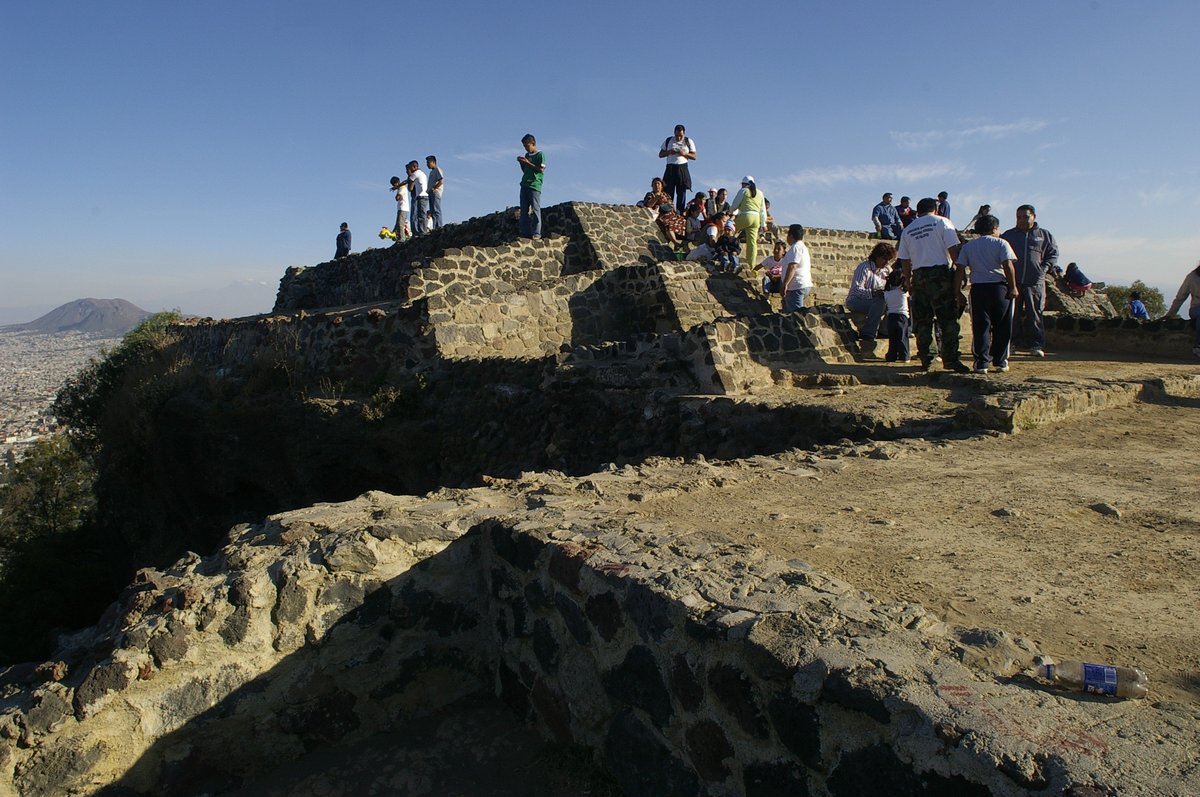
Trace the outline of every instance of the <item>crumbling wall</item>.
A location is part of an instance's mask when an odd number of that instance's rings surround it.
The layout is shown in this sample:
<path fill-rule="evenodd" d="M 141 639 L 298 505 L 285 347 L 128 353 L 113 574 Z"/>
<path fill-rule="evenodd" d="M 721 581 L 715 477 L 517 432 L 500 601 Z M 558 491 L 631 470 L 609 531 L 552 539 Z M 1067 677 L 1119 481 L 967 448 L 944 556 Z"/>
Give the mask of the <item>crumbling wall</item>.
<path fill-rule="evenodd" d="M 294 388 L 323 381 L 348 383 L 361 389 L 395 381 L 413 370 L 431 364 L 436 353 L 429 331 L 424 304 L 408 305 L 391 303 L 355 310 L 268 316 L 218 321 L 207 319 L 180 322 L 173 327 L 179 341 L 175 345 L 183 362 L 221 377 L 244 376 L 253 371 L 275 371 Z"/>
<path fill-rule="evenodd" d="M 663 291 L 663 278 L 656 264 L 577 273 L 517 289 L 501 284 L 474 292 L 436 295 L 429 300 L 429 318 L 441 354 L 446 357 L 532 357 L 558 353 L 563 348 L 594 345 L 648 334 L 678 331 L 678 323 L 671 313 Z"/>
<path fill-rule="evenodd" d="M 1191 350 L 1194 344 L 1194 321 L 1179 318 L 1161 319 L 1145 322 L 1134 319 L 1081 317 L 1069 315 L 1048 315 L 1046 319 L 1047 348 L 1133 355 L 1144 358 L 1157 357 L 1194 360 Z"/>
<path fill-rule="evenodd" d="M 471 259 L 484 250 L 510 251 L 510 246 L 522 251 L 531 243 L 518 237 L 518 209 L 511 209 L 449 225 L 405 241 L 309 267 L 289 267 L 281 281 L 274 312 L 322 309 L 402 300 L 409 296 L 410 279 L 416 269 L 439 269 L 438 258 L 447 258 L 442 264 L 458 270 L 466 263 L 462 250 L 472 248 Z M 544 238 L 563 237 L 558 270 L 561 275 L 652 262 L 670 255 L 654 222 L 643 209 L 631 206 L 566 203 L 542 209 Z M 497 258 L 486 255 L 481 269 L 467 274 L 471 283 L 495 279 L 489 269 L 496 266 Z M 513 263 L 508 275 L 520 282 L 537 274 L 521 274 L 522 263 Z M 439 284 L 436 274 L 425 273 L 424 285 Z M 545 263 L 534 263 L 535 271 Z"/>
<path fill-rule="evenodd" d="M 611 491 L 645 490 L 637 468 L 611 469 L 575 479 L 526 475 L 520 485 L 406 498 L 371 493 L 347 504 L 316 506 L 233 529 L 228 544 L 209 557 L 190 555 L 164 571 L 144 570 L 96 626 L 70 639 L 54 662 L 9 673 L 0 713 L 0 791 L 33 796 L 90 792 L 110 784 L 120 794 L 230 793 L 258 775 L 315 753 L 329 761 L 373 736 L 472 695 L 495 695 L 558 742 L 584 747 L 610 770 L 628 797 L 788 794 L 952 794 L 973 795 L 1186 793 L 1192 752 L 1200 742 L 1187 707 L 1163 705 L 1146 712 L 1107 702 L 1066 699 L 980 675 L 960 663 L 961 640 L 917 604 L 885 604 L 796 560 L 781 561 L 711 530 L 685 529 L 610 512 L 596 498 Z"/>
<path fill-rule="evenodd" d="M 755 387 L 769 386 L 775 383 L 775 372 L 782 370 L 810 370 L 827 364 L 855 362 L 852 345 L 855 335 L 847 314 L 837 306 L 820 308 L 804 308 L 795 313 L 776 313 L 734 318 L 721 318 L 696 328 L 694 333 L 704 339 L 700 347 L 706 353 L 703 358 L 694 359 L 698 382 L 713 385 L 716 393 L 741 393 Z"/>

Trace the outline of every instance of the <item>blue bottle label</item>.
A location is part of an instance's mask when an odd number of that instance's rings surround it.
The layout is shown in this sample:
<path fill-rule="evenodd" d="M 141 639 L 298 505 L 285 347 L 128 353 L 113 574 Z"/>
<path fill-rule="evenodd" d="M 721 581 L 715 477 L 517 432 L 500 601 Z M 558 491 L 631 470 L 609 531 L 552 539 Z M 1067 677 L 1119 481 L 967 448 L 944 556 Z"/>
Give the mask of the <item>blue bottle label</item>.
<path fill-rule="evenodd" d="M 1083 668 L 1083 677 L 1084 689 L 1087 693 L 1115 696 L 1117 687 L 1117 667 L 1111 666 L 1084 663 Z"/>

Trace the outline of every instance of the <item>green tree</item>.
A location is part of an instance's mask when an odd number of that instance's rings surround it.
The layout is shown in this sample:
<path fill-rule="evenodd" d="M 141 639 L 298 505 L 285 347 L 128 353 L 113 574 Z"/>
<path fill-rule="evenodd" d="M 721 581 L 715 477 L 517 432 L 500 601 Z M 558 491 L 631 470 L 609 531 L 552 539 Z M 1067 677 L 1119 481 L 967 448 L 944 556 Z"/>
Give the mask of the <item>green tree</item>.
<path fill-rule="evenodd" d="M 140 366 L 147 364 L 177 338 L 169 326 L 181 319 L 180 311 L 159 312 L 147 318 L 125 336 L 117 346 L 100 359 L 94 358 L 78 373 L 69 379 L 58 394 L 52 408 L 56 417 L 65 424 L 72 439 L 85 454 L 93 456 L 100 444 L 100 430 L 105 413 L 111 411 L 110 401 Z"/>
<path fill-rule="evenodd" d="M 1121 316 L 1126 318 L 1130 317 L 1129 305 L 1130 295 L 1134 291 L 1138 292 L 1151 318 L 1158 318 L 1166 312 L 1166 304 L 1162 293 L 1156 288 L 1148 286 L 1141 280 L 1135 280 L 1129 287 L 1109 284 L 1106 289 L 1108 297 Z"/>
<path fill-rule="evenodd" d="M 14 542 L 47 535 L 59 535 L 76 529 L 94 504 L 92 488 L 95 475 L 90 465 L 62 434 L 36 441 L 15 464 L 6 468 L 0 491 L 0 545 L 7 546 Z"/>
<path fill-rule="evenodd" d="M 94 473 L 91 466 L 63 434 L 35 442 L 18 461 L 4 465 L 0 490 L 0 663 L 48 656 L 52 652 L 50 637 L 55 628 L 79 627 L 95 620 L 97 611 L 116 589 L 114 571 L 107 551 L 91 525 Z"/>

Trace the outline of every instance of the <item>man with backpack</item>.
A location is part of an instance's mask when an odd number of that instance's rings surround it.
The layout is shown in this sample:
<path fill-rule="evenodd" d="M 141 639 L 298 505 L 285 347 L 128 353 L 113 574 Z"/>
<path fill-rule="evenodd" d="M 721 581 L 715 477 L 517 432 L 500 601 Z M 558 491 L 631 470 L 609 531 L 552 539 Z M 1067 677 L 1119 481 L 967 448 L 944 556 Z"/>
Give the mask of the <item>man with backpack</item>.
<path fill-rule="evenodd" d="M 695 143 L 687 136 L 684 125 L 679 124 L 674 127 L 674 135 L 664 141 L 659 153 L 659 157 L 668 159 L 663 178 L 664 189 L 668 196 L 673 196 L 677 211 L 680 215 L 684 214 L 689 192 L 692 186 L 688 162 L 697 158 Z"/>

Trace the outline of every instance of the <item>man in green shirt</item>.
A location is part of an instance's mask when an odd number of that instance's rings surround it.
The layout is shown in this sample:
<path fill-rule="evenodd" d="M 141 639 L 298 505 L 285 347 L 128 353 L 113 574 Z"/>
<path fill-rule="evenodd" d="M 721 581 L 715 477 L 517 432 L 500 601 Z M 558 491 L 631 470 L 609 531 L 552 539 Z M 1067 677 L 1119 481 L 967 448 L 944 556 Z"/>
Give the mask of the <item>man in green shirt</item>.
<path fill-rule="evenodd" d="M 520 184 L 520 209 L 519 232 L 521 237 L 540 239 L 541 234 L 540 196 L 545 168 L 544 154 L 538 151 L 535 137 L 531 134 L 526 134 L 521 141 L 527 155 L 518 156 L 517 160 L 522 170 L 522 178 Z"/>

